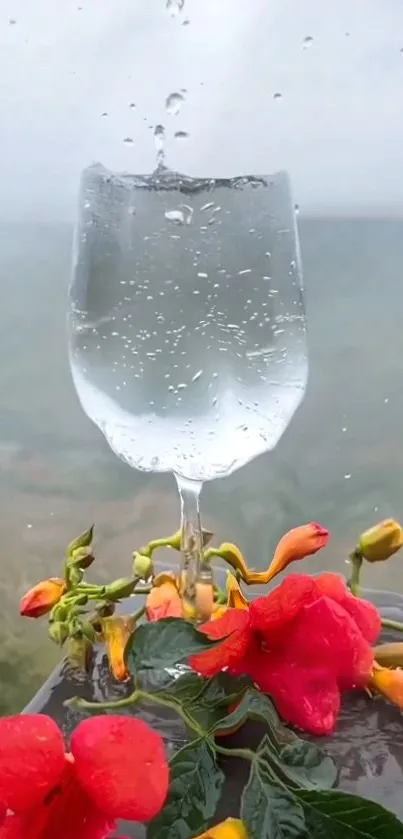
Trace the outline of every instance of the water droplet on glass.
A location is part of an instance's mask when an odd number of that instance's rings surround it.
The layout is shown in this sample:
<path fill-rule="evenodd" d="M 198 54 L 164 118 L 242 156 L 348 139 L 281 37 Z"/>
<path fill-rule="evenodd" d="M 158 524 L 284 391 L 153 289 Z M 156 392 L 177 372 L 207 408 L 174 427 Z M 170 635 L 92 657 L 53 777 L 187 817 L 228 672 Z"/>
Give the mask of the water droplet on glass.
<path fill-rule="evenodd" d="M 306 36 L 303 40 L 303 49 L 307 49 L 308 48 L 312 45 L 313 41 L 314 40 L 312 36 Z"/>
<path fill-rule="evenodd" d="M 184 140 L 188 138 L 189 136 L 188 132 L 184 131 L 178 131 L 174 133 L 174 138 L 178 140 Z"/>
<path fill-rule="evenodd" d="M 184 95 L 182 93 L 174 92 L 169 95 L 166 99 L 165 104 L 165 108 L 168 114 L 175 116 L 179 113 L 181 107 L 185 99 Z"/>
<path fill-rule="evenodd" d="M 123 142 L 127 145 L 132 145 L 133 143 L 133 138 L 132 138 L 128 136 L 124 138 Z"/>
<path fill-rule="evenodd" d="M 166 8 L 172 17 L 176 17 L 183 9 L 185 4 L 185 0 L 166 0 Z"/>
<path fill-rule="evenodd" d="M 279 100 L 282 99 L 282 94 L 280 92 L 276 92 L 273 96 L 274 101 L 275 100 Z"/>

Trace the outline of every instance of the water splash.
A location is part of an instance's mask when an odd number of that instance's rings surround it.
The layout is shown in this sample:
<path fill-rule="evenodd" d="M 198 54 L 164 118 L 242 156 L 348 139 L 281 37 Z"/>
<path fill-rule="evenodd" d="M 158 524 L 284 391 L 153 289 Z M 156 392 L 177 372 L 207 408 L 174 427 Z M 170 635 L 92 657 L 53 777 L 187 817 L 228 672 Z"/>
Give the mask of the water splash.
<path fill-rule="evenodd" d="M 174 116 L 178 115 L 181 108 L 185 100 L 183 93 L 177 92 L 172 92 L 166 99 L 165 104 L 165 108 L 168 114 Z"/>
<path fill-rule="evenodd" d="M 166 9 L 172 17 L 176 17 L 182 12 L 185 5 L 185 0 L 166 0 Z"/>

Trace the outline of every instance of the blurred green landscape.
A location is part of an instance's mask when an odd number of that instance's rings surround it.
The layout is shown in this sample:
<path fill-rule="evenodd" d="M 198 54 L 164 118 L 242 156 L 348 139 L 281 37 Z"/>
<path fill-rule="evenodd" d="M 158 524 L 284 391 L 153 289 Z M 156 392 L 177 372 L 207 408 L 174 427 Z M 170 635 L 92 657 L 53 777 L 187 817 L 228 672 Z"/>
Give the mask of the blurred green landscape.
<path fill-rule="evenodd" d="M 96 561 L 93 577 L 102 580 L 127 574 L 133 549 L 150 538 L 175 531 L 179 521 L 179 505 L 171 476 L 147 476 L 130 470 L 110 452 L 100 433 L 82 413 L 70 380 L 66 349 L 66 292 L 69 275 L 72 235 L 70 227 L 0 224 L 0 553 L 0 713 L 18 711 L 32 696 L 60 656 L 57 648 L 46 640 L 46 623 L 20 619 L 17 606 L 22 593 L 39 579 L 60 573 L 66 543 L 94 521 L 96 525 Z M 403 261 L 402 221 L 382 219 L 299 219 L 307 302 L 311 373 L 306 399 L 276 450 L 252 463 L 236 474 L 203 489 L 203 521 L 218 537 L 237 542 L 251 565 L 264 568 L 279 537 L 286 529 L 314 518 L 333 531 L 329 548 L 309 561 L 309 571 L 331 568 L 345 571 L 345 560 L 361 530 L 384 516 L 403 517 L 403 295 L 401 278 Z M 403 592 L 402 561 L 398 555 L 390 563 L 367 569 L 366 585 Z"/>

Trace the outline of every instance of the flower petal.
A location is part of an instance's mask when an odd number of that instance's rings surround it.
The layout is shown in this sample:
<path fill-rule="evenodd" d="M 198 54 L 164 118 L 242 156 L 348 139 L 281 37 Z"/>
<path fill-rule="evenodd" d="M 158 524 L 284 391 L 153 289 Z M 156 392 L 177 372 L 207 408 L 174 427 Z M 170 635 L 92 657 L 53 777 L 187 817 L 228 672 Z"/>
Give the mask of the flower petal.
<path fill-rule="evenodd" d="M 211 639 L 223 639 L 222 643 L 209 650 L 192 656 L 189 660 L 190 666 L 197 672 L 209 678 L 218 673 L 225 667 L 236 668 L 243 659 L 246 653 L 251 635 L 249 614 L 247 610 L 230 609 L 219 619 L 210 621 L 199 628 Z"/>
<path fill-rule="evenodd" d="M 399 668 L 395 669 L 388 669 L 375 663 L 374 668 L 368 683 L 368 687 L 375 692 L 379 694 L 403 710 L 403 670 Z"/>
<path fill-rule="evenodd" d="M 276 657 L 262 654 L 249 663 L 249 673 L 261 690 L 270 694 L 282 719 L 303 731 L 317 735 L 326 735 L 331 733 L 335 727 L 340 708 L 340 692 L 335 681 L 330 678 L 327 670 L 294 666 L 280 655 Z"/>
<path fill-rule="evenodd" d="M 253 629 L 263 633 L 267 639 L 294 619 L 303 606 L 313 602 L 317 597 L 317 591 L 314 579 L 306 575 L 296 574 L 290 574 L 280 585 L 265 597 L 261 597 L 251 602 L 250 609 L 251 624 Z"/>
<path fill-rule="evenodd" d="M 157 621 L 164 618 L 171 617 L 182 617 L 183 611 L 181 598 L 174 582 L 168 581 L 153 587 L 146 600 L 146 613 L 149 621 Z"/>
<path fill-rule="evenodd" d="M 212 827 L 202 834 L 195 838 L 197 839 L 248 839 L 248 835 L 244 823 L 240 819 L 228 818 L 216 826 Z"/>
<path fill-rule="evenodd" d="M 71 750 L 75 760 L 75 770 L 80 783 L 97 805 L 110 817 L 144 822 L 154 818 L 162 808 L 167 794 L 169 781 L 169 770 L 162 737 L 140 720 L 121 716 L 110 715 L 89 718 L 80 723 L 71 737 Z"/>
<path fill-rule="evenodd" d="M 49 716 L 39 715 L 23 715 L 0 718 L 0 799 L 5 801 L 8 807 L 18 814 L 26 811 L 41 802 L 59 782 L 65 767 L 65 756 L 63 738 L 58 726 Z"/>
<path fill-rule="evenodd" d="M 330 679 L 334 679 L 341 689 L 348 690 L 365 685 L 372 670 L 373 662 L 373 653 L 370 646 L 361 633 L 352 617 L 338 604 L 327 597 L 320 597 L 316 602 L 305 607 L 291 627 L 287 637 L 287 658 L 292 660 L 296 665 L 322 669 L 328 672 Z"/>
<path fill-rule="evenodd" d="M 381 617 L 379 612 L 373 604 L 366 600 L 355 597 L 350 593 L 344 580 L 340 575 L 331 573 L 324 573 L 315 578 L 316 585 L 320 593 L 331 598 L 342 606 L 351 616 L 355 621 L 359 629 L 364 637 L 370 644 L 374 644 L 378 638 L 381 630 Z"/>
<path fill-rule="evenodd" d="M 65 771 L 61 782 L 43 802 L 23 815 L 18 817 L 11 815 L 7 817 L 5 825 L 0 831 L 0 839 L 104 839 L 115 827 L 115 821 L 107 817 L 95 804 L 79 784 L 76 777 L 73 763 L 66 763 Z"/>

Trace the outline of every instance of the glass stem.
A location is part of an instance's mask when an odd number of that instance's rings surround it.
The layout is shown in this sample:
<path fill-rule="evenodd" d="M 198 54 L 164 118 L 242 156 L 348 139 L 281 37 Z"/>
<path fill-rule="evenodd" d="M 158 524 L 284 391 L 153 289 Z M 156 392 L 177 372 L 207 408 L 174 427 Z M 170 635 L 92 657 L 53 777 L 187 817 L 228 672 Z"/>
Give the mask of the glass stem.
<path fill-rule="evenodd" d="M 194 604 L 195 596 L 195 586 L 203 565 L 203 536 L 201 527 L 199 503 L 202 486 L 201 482 L 189 480 L 175 474 L 181 502 L 181 550 L 182 554 L 181 569 L 182 593 L 189 602 Z"/>

